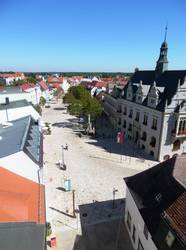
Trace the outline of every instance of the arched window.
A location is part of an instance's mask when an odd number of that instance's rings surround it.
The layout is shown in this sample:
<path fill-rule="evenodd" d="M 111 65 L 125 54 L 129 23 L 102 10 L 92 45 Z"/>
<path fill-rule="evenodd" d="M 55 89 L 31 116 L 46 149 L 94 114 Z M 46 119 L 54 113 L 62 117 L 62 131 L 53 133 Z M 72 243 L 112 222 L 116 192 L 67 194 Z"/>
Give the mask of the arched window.
<path fill-rule="evenodd" d="M 153 156 L 154 156 L 154 152 L 152 151 L 150 151 L 150 155 Z"/>
<path fill-rule="evenodd" d="M 151 137 L 151 140 L 150 145 L 153 147 L 155 147 L 156 143 L 156 138 L 155 137 Z"/>
<path fill-rule="evenodd" d="M 171 157 L 169 155 L 165 155 L 163 159 L 164 159 L 164 161 L 169 159 Z"/>
<path fill-rule="evenodd" d="M 146 141 L 147 137 L 147 133 L 144 131 L 142 135 L 142 138 L 140 138 L 144 141 Z"/>
<path fill-rule="evenodd" d="M 173 144 L 173 149 L 171 150 L 175 151 L 180 149 L 180 143 L 181 145 L 180 140 L 176 140 Z"/>
<path fill-rule="evenodd" d="M 179 154 L 175 154 L 171 157 L 177 157 L 178 155 Z"/>

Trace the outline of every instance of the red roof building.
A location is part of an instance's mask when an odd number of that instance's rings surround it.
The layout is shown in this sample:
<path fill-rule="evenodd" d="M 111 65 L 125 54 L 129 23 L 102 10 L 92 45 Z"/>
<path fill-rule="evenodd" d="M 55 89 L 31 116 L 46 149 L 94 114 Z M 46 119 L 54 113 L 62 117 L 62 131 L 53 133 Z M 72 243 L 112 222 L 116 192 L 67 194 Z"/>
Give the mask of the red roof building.
<path fill-rule="evenodd" d="M 109 86 L 110 83 L 108 82 L 96 82 L 95 85 L 95 87 L 100 87 L 98 88 L 102 87 L 106 87 L 105 88 Z"/>
<path fill-rule="evenodd" d="M 24 84 L 18 87 L 23 91 L 27 91 L 26 90 L 36 87 L 35 86 L 34 84 L 26 84 L 28 83 Z"/>
<path fill-rule="evenodd" d="M 51 76 L 49 77 L 48 77 L 47 81 L 50 86 L 54 88 L 56 88 L 60 87 L 61 84 L 63 84 L 63 77 L 55 77 Z"/>
<path fill-rule="evenodd" d="M 49 89 L 47 85 L 44 81 L 40 81 L 42 82 L 39 82 L 40 87 L 44 90 L 48 90 Z"/>
<path fill-rule="evenodd" d="M 0 166 L 0 205 L 1 203 L 0 210 L 0 223 L 5 222 L 35 222 L 39 224 L 45 224 L 45 199 L 44 186 L 27 179 L 7 170 Z"/>

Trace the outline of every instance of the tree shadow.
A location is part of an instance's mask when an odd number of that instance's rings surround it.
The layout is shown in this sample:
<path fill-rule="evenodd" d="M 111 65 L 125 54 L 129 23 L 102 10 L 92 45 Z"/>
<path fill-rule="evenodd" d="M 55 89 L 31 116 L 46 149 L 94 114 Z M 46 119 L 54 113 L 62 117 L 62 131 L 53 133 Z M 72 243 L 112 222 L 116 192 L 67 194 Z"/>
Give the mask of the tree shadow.
<path fill-rule="evenodd" d="M 53 110 L 62 111 L 66 110 L 66 108 L 60 107 L 56 107 L 58 108 L 53 108 Z"/>
<path fill-rule="evenodd" d="M 62 187 L 57 187 L 56 189 L 61 191 L 66 192 L 66 189 Z"/>

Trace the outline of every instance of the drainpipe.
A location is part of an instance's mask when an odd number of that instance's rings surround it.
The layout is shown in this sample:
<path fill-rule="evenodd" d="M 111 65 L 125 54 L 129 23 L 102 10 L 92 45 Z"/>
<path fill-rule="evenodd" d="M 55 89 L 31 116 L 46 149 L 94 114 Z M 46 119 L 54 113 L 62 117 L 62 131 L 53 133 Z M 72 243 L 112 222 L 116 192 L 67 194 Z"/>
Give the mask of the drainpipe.
<path fill-rule="evenodd" d="M 163 126 L 164 122 L 165 112 L 162 112 L 163 117 L 162 120 L 160 131 L 159 143 L 158 154 L 158 161 L 161 161 L 159 159 L 160 155 L 161 145 L 163 130 Z"/>

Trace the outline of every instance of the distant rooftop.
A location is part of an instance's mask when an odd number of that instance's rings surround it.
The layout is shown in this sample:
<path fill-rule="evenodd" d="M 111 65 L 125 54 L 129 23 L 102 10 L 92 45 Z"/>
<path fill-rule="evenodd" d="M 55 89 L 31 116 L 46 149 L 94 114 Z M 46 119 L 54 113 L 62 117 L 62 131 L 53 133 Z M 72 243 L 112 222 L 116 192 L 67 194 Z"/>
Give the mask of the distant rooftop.
<path fill-rule="evenodd" d="M 7 87 L 5 88 L 0 88 L 0 93 L 1 95 L 12 94 L 19 93 L 20 94 L 24 94 L 28 92 L 25 92 L 19 88 L 17 87 Z"/>

